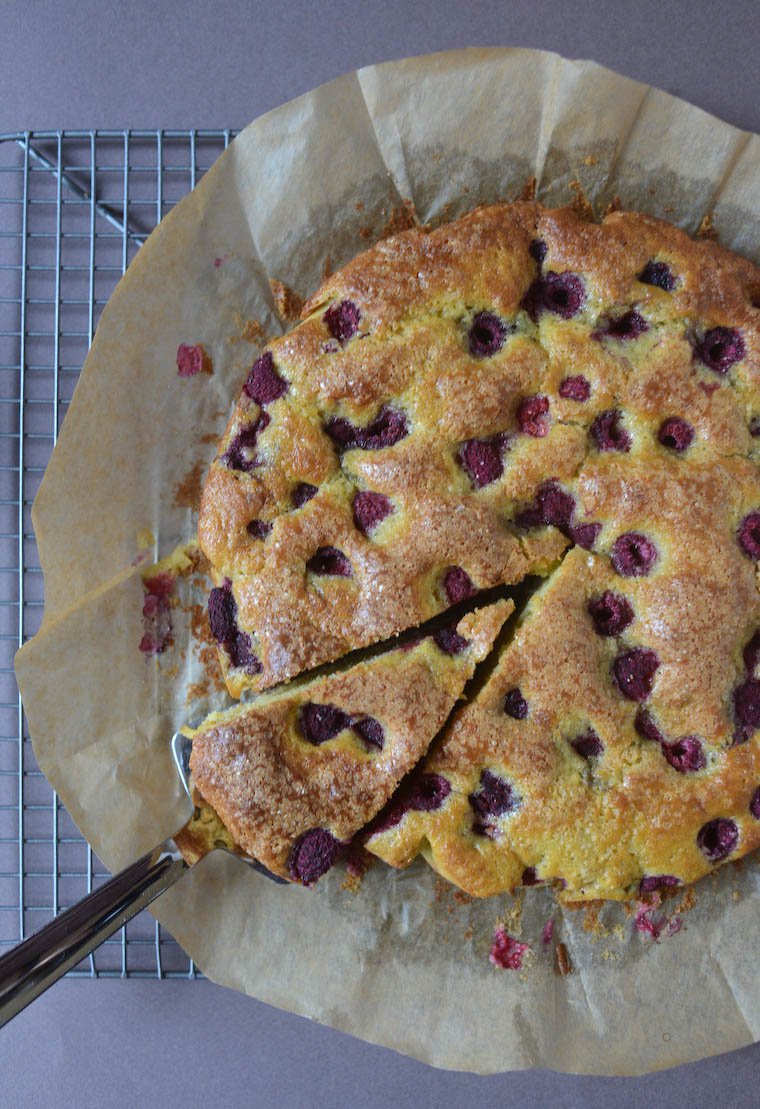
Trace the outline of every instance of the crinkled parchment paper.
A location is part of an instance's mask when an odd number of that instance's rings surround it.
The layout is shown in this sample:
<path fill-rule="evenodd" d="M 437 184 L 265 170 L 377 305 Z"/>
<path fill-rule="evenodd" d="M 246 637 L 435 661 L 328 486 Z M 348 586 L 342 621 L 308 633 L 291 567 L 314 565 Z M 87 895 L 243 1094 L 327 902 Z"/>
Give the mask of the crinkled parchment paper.
<path fill-rule="evenodd" d="M 281 330 L 268 281 L 273 276 L 305 295 L 317 286 L 328 258 L 336 268 L 380 233 L 392 210 L 411 199 L 421 221 L 443 221 L 481 202 L 516 198 L 533 175 L 544 203 L 567 203 L 576 180 L 599 212 L 618 194 L 623 204 L 663 216 L 694 233 L 708 211 L 723 243 L 760 259 L 760 141 L 660 92 L 589 64 L 531 50 L 467 50 L 371 67 L 337 80 L 253 122 L 144 245 L 107 307 L 36 503 L 35 524 L 45 577 L 46 607 L 42 631 L 18 655 L 17 672 L 40 765 L 97 853 L 110 868 L 121 867 L 177 829 L 189 815 L 169 760 L 169 738 L 174 728 L 219 703 L 222 695 L 186 696 L 201 671 L 181 609 L 175 609 L 175 646 L 157 660 L 139 653 L 143 604 L 137 537 L 147 529 L 158 539 L 149 557 L 160 558 L 194 533 L 194 514 L 176 503 L 175 489 L 195 466 L 206 465 L 257 346 L 245 338 L 256 320 L 269 335 Z M 655 943 L 621 906 L 561 912 L 545 889 L 476 903 L 445 888 L 422 863 L 401 874 L 374 866 L 355 894 L 341 888 L 342 875 L 331 874 L 313 891 L 275 886 L 229 856 L 215 851 L 155 906 L 158 917 L 213 980 L 443 1067 L 487 1072 L 536 1066 L 604 1074 L 644 1072 L 748 1044 L 760 1035 L 757 947 L 760 942 L 760 870 L 753 859 L 706 880 L 695 891 L 695 904 Z M 499 970 L 488 964 L 491 936 L 498 921 L 532 948 L 522 971 Z M 174 361 L 179 343 L 202 343 L 213 360 L 214 374 L 179 379 Z M 566 978 L 554 972 L 553 947 L 539 941 L 550 916 L 575 968 Z"/>

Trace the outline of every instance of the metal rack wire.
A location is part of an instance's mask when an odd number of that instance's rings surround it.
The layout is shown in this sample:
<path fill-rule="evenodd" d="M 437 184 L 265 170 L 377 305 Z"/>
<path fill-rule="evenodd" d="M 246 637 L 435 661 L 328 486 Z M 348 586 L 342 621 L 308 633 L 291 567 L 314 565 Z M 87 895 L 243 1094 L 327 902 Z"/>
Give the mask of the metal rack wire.
<path fill-rule="evenodd" d="M 15 650 L 38 630 L 43 608 L 43 584 L 31 522 L 31 508 L 103 307 L 140 246 L 168 210 L 192 188 L 233 138 L 232 131 L 82 131 L 0 133 L 0 951 L 13 945 L 103 881 L 108 876 L 36 765 L 13 672 Z M 145 911 L 71 973 L 93 977 L 196 977 L 196 969 L 179 947 Z"/>

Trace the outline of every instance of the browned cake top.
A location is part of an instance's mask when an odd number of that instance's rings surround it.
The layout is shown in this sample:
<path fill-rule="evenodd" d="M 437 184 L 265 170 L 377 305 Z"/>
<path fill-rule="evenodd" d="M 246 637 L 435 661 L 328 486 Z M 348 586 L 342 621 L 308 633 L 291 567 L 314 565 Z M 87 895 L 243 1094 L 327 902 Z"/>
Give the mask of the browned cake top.
<path fill-rule="evenodd" d="M 489 651 L 512 605 L 503 600 L 462 618 L 456 627 L 445 628 L 420 641 L 377 656 L 345 670 L 261 698 L 209 718 L 192 736 L 191 773 L 199 793 L 216 811 L 238 845 L 276 873 L 310 884 L 337 858 L 341 848 L 382 808 L 400 781 L 419 760 L 444 723 L 477 664 Z"/>

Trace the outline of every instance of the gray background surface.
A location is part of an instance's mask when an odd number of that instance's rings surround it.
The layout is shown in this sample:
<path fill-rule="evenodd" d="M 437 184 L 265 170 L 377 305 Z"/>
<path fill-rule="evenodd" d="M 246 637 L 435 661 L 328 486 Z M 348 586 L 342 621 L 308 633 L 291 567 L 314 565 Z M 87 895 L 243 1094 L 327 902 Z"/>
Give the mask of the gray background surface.
<path fill-rule="evenodd" d="M 253 117 L 349 69 L 392 58 L 471 45 L 518 45 L 552 49 L 570 57 L 587 57 L 685 98 L 743 128 L 760 131 L 760 101 L 753 49 L 760 36 L 756 2 L 587 1 L 575 4 L 521 0 L 510 3 L 292 2 L 246 3 L 242 0 L 113 3 L 0 0 L 3 47 L 0 71 L 0 130 L 101 127 L 242 127 Z M 760 1073 L 760 1046 L 642 1079 L 612 1080 L 528 1072 L 485 1078 L 440 1072 L 203 982 L 67 980 L 57 986 L 0 1033 L 0 1068 L 3 1106 L 194 1106 L 211 1101 L 220 1106 L 407 1106 L 491 1104 L 565 1107 L 628 1106 L 756 1106 Z"/>

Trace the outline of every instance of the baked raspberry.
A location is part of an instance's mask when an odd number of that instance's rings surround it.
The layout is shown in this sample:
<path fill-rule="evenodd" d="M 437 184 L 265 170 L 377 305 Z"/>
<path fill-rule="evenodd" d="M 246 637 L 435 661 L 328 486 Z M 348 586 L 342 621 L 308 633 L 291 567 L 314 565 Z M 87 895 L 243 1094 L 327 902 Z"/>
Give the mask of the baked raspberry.
<path fill-rule="evenodd" d="M 516 416 L 520 432 L 538 438 L 547 436 L 549 429 L 548 413 L 549 409 L 549 398 L 542 395 L 534 395 L 523 399 L 518 406 Z"/>
<path fill-rule="evenodd" d="M 736 847 L 739 839 L 739 831 L 735 822 L 727 818 L 717 818 L 706 823 L 700 830 L 697 836 L 697 845 L 706 857 L 713 862 L 723 861 Z"/>
<path fill-rule="evenodd" d="M 263 407 L 283 396 L 288 389 L 288 383 L 280 376 L 275 368 L 273 357 L 270 352 L 265 352 L 254 362 L 244 386 L 244 392 L 254 401 Z"/>
<path fill-rule="evenodd" d="M 469 642 L 456 631 L 454 626 L 440 628 L 433 633 L 432 637 L 438 648 L 446 654 L 452 656 L 460 653 L 469 646 Z"/>
<path fill-rule="evenodd" d="M 564 319 L 570 319 L 580 311 L 585 299 L 585 289 L 582 279 L 576 274 L 569 272 L 558 274 L 551 271 L 535 279 L 524 296 L 521 306 L 535 323 L 543 312 L 547 311 Z"/>
<path fill-rule="evenodd" d="M 237 608 L 235 600 L 231 590 L 231 585 L 213 588 L 210 592 L 208 602 L 208 609 L 209 621 L 212 634 L 218 643 L 224 643 L 232 638 L 237 630 L 236 618 Z"/>
<path fill-rule="evenodd" d="M 562 488 L 557 481 L 551 479 L 542 483 L 537 490 L 534 507 L 538 514 L 540 523 L 564 528 L 569 525 L 575 510 L 575 501 L 572 495 Z"/>
<path fill-rule="evenodd" d="M 367 537 L 386 517 L 393 513 L 394 507 L 390 498 L 380 493 L 369 491 L 356 493 L 353 503 L 353 516 L 356 527 Z"/>
<path fill-rule="evenodd" d="M 601 531 L 602 526 L 600 523 L 588 523 L 574 524 L 570 526 L 565 530 L 565 534 L 578 546 L 586 550 L 592 550 Z"/>
<path fill-rule="evenodd" d="M 384 730 L 381 724 L 374 717 L 367 716 L 355 721 L 352 726 L 354 731 L 370 746 L 382 750 L 384 743 Z"/>
<path fill-rule="evenodd" d="M 519 688 L 516 687 L 507 692 L 504 703 L 504 710 L 506 714 L 515 719 L 520 720 L 527 718 L 529 709 L 527 701 L 523 696 Z"/>
<path fill-rule="evenodd" d="M 310 886 L 326 873 L 337 862 L 343 847 L 328 830 L 322 829 L 313 829 L 303 834 L 293 845 L 288 860 L 288 870 L 292 879 L 306 886 Z"/>
<path fill-rule="evenodd" d="M 507 334 L 507 327 L 499 317 L 489 312 L 479 312 L 473 319 L 468 335 L 470 353 L 475 357 L 488 357 L 497 353 L 503 345 Z"/>
<path fill-rule="evenodd" d="M 205 350 L 201 344 L 191 346 L 181 343 L 177 351 L 176 361 L 178 376 L 185 378 L 189 378 L 201 372 L 212 373 L 211 361 Z"/>
<path fill-rule="evenodd" d="M 639 888 L 641 894 L 651 893 L 665 889 L 677 887 L 681 885 L 681 880 L 672 875 L 651 875 L 642 877 Z"/>
<path fill-rule="evenodd" d="M 618 317 L 609 319 L 603 329 L 596 333 L 596 336 L 625 341 L 636 339 L 650 328 L 648 323 L 638 312 L 631 310 Z"/>
<path fill-rule="evenodd" d="M 449 604 L 454 605 L 475 595 L 477 591 L 467 573 L 461 567 L 453 566 L 446 570 L 443 580 L 443 591 Z"/>
<path fill-rule="evenodd" d="M 522 943 L 509 935 L 504 926 L 499 926 L 494 933 L 492 948 L 488 960 L 495 966 L 502 969 L 521 970 L 524 956 L 530 949 L 530 945 Z"/>
<path fill-rule="evenodd" d="M 513 811 L 519 807 L 520 801 L 509 783 L 488 770 L 481 772 L 479 789 L 468 796 L 469 803 L 474 812 L 481 818 L 494 817 Z"/>
<path fill-rule="evenodd" d="M 734 716 L 737 726 L 735 734 L 735 743 L 744 743 L 760 725 L 760 681 L 754 678 L 749 678 L 735 689 L 733 695 L 733 706 Z"/>
<path fill-rule="evenodd" d="M 574 751 L 581 757 L 586 760 L 598 757 L 604 752 L 604 746 L 600 738 L 593 728 L 589 727 L 586 732 L 573 739 L 570 744 Z"/>
<path fill-rule="evenodd" d="M 676 279 L 667 263 L 650 260 L 638 276 L 638 280 L 642 283 L 658 287 L 663 290 L 669 292 L 673 291 L 676 285 Z"/>
<path fill-rule="evenodd" d="M 451 786 L 447 779 L 438 774 L 426 773 L 420 775 L 413 784 L 406 799 L 406 804 L 408 809 L 427 812 L 436 810 L 440 808 L 451 791 Z"/>
<path fill-rule="evenodd" d="M 662 749 L 664 756 L 671 767 L 681 773 L 697 771 L 705 768 L 706 760 L 701 741 L 696 736 L 688 736 L 671 743 L 663 744 Z"/>
<path fill-rule="evenodd" d="M 599 414 L 592 423 L 590 429 L 590 434 L 598 450 L 603 451 L 617 451 L 628 452 L 632 444 L 632 438 L 622 423 L 622 413 L 617 410 L 608 410 Z"/>
<path fill-rule="evenodd" d="M 750 420 L 748 426 L 749 432 L 752 437 L 760 437 L 760 416 L 753 416 Z"/>
<path fill-rule="evenodd" d="M 408 435 L 409 427 L 407 419 L 403 412 L 388 406 L 383 406 L 373 420 L 363 428 L 353 425 L 347 418 L 333 417 L 326 423 L 326 430 L 341 450 L 356 448 L 367 450 L 377 450 L 390 447 Z"/>
<path fill-rule="evenodd" d="M 467 474 L 474 488 L 480 489 L 498 480 L 502 475 L 504 466 L 503 459 L 508 447 L 508 437 L 504 432 L 487 439 L 471 439 L 464 442 L 459 448 L 458 461 Z"/>
<path fill-rule="evenodd" d="M 529 255 L 540 265 L 542 265 L 547 255 L 547 244 L 542 240 L 536 239 L 531 242 L 529 246 Z"/>
<path fill-rule="evenodd" d="M 270 424 L 270 418 L 267 413 L 261 412 L 256 422 L 248 425 L 240 430 L 230 443 L 221 459 L 229 468 L 247 473 L 262 465 L 264 461 L 256 455 L 257 436 Z"/>
<path fill-rule="evenodd" d="M 246 530 L 249 535 L 256 539 L 263 540 L 271 533 L 273 525 L 271 521 L 266 521 L 257 519 L 253 519 L 246 525 Z"/>
<path fill-rule="evenodd" d="M 760 559 L 760 510 L 754 510 L 745 516 L 740 525 L 738 536 L 739 544 L 747 556 L 754 560 Z"/>
<path fill-rule="evenodd" d="M 353 573 L 351 563 L 345 554 L 336 548 L 328 546 L 317 548 L 315 553 L 306 563 L 307 570 L 316 575 L 323 576 L 332 576 L 351 577 Z"/>
<path fill-rule="evenodd" d="M 614 568 L 619 575 L 625 577 L 635 577 L 647 575 L 657 560 L 658 555 L 657 550 L 653 542 L 641 533 L 635 532 L 629 532 L 619 536 L 614 543 L 611 557 Z"/>
<path fill-rule="evenodd" d="M 318 491 L 317 487 L 312 484 L 305 482 L 300 482 L 294 489 L 291 496 L 291 500 L 292 506 L 296 509 L 301 507 L 313 498 Z"/>
<path fill-rule="evenodd" d="M 538 878 L 537 871 L 535 867 L 530 866 L 525 868 L 522 873 L 521 880 L 521 884 L 527 887 L 531 887 L 539 884 L 540 879 Z"/>
<path fill-rule="evenodd" d="M 589 381 L 582 375 L 576 375 L 564 378 L 560 383 L 558 392 L 560 397 L 578 402 L 585 402 L 590 398 L 591 388 Z"/>
<path fill-rule="evenodd" d="M 143 620 L 143 632 L 138 649 L 145 654 L 162 654 L 173 642 L 173 632 L 170 600 L 174 584 L 173 575 L 167 572 L 163 572 L 142 581 L 145 594 L 142 612 Z"/>
<path fill-rule="evenodd" d="M 232 637 L 224 643 L 232 667 L 243 669 L 250 674 L 262 673 L 263 667 L 260 661 L 253 651 L 250 636 L 240 630 L 236 630 Z"/>
<path fill-rule="evenodd" d="M 717 373 L 723 375 L 735 364 L 743 359 L 746 352 L 744 340 L 740 332 L 735 329 L 723 327 L 716 327 L 706 333 L 696 347 L 696 355 L 705 366 Z"/>
<path fill-rule="evenodd" d="M 694 431 L 692 425 L 685 420 L 677 417 L 671 417 L 663 422 L 658 432 L 658 441 L 667 448 L 679 452 L 686 451 L 693 441 Z"/>
<path fill-rule="evenodd" d="M 620 692 L 628 699 L 638 703 L 645 701 L 651 693 L 656 672 L 660 665 L 656 652 L 650 649 L 635 648 L 618 656 L 613 663 L 613 675 Z"/>
<path fill-rule="evenodd" d="M 587 608 L 593 622 L 595 630 L 600 636 L 618 636 L 632 623 L 634 616 L 632 607 L 628 600 L 623 595 L 608 590 L 589 601 Z"/>
<path fill-rule="evenodd" d="M 653 718 L 647 710 L 639 709 L 636 714 L 634 722 L 634 726 L 638 735 L 645 739 L 662 744 L 665 744 L 665 738 L 655 723 Z"/>
<path fill-rule="evenodd" d="M 307 702 L 301 706 L 298 719 L 300 731 L 306 740 L 316 746 L 335 738 L 339 733 L 352 725 L 352 718 L 342 710 L 332 705 Z"/>
<path fill-rule="evenodd" d="M 753 676 L 760 660 L 760 631 L 757 631 L 746 645 L 743 651 L 743 660 L 748 675 Z"/>
<path fill-rule="evenodd" d="M 754 818 L 760 820 L 760 787 L 755 789 L 755 790 L 750 800 L 749 811 Z"/>
<path fill-rule="evenodd" d="M 344 300 L 331 306 L 325 313 L 323 319 L 332 337 L 342 344 L 348 341 L 356 333 L 361 317 L 358 307 L 351 300 Z"/>

